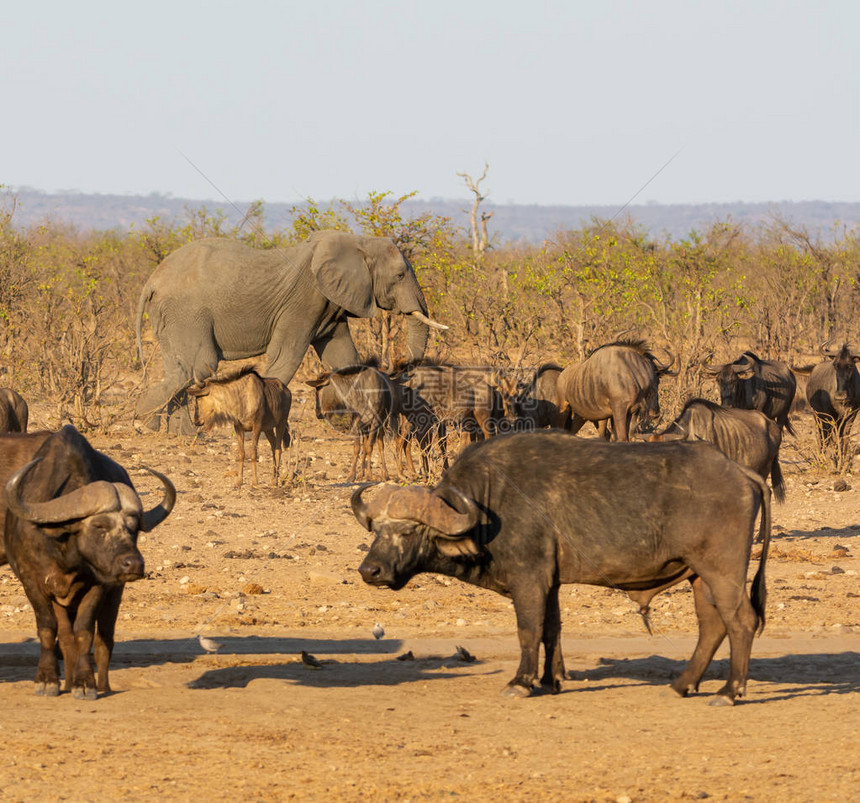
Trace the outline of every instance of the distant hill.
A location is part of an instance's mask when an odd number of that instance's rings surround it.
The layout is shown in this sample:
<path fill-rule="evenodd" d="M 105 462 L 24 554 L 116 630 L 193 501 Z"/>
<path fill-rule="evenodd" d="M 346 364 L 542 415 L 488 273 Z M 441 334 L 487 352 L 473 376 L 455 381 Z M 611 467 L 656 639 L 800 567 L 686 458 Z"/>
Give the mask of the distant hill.
<path fill-rule="evenodd" d="M 490 235 L 497 241 L 541 242 L 559 231 L 580 227 L 594 218 L 630 218 L 656 239 L 667 237 L 676 241 L 694 230 L 703 231 L 715 222 L 730 220 L 752 228 L 779 217 L 827 240 L 836 222 L 852 228 L 860 226 L 860 203 L 834 203 L 823 201 L 802 202 L 681 204 L 654 204 L 632 205 L 622 210 L 614 206 L 551 206 L 483 203 L 481 210 L 494 213 L 490 223 Z M 183 220 L 187 210 L 195 210 L 205 205 L 210 211 L 222 210 L 233 223 L 240 221 L 249 204 L 245 202 L 235 204 L 209 199 L 186 199 L 153 193 L 145 196 L 68 193 L 46 193 L 28 188 L 17 188 L 9 192 L 18 199 L 13 222 L 22 227 L 50 220 L 70 224 L 80 229 L 127 229 L 144 225 L 146 220 L 155 216 Z M 428 211 L 449 217 L 459 226 L 468 227 L 468 210 L 472 199 L 454 200 L 435 199 L 406 201 L 403 208 L 417 215 Z M 268 229 L 282 228 L 290 223 L 291 203 L 265 203 L 265 224 Z"/>

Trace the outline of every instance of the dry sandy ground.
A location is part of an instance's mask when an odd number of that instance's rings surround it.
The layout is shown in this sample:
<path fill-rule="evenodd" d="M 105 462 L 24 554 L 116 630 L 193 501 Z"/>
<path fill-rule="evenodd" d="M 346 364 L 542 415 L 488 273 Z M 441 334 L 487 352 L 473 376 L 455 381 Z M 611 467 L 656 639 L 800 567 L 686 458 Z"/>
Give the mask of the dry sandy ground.
<path fill-rule="evenodd" d="M 370 539 L 349 513 L 348 442 L 312 417 L 312 407 L 302 393 L 295 409 L 293 461 L 302 477 L 285 488 L 232 489 L 232 437 L 170 440 L 120 427 L 92 442 L 130 469 L 146 503 L 159 491 L 139 467 L 146 463 L 169 473 L 180 492 L 174 514 L 141 542 L 149 576 L 126 587 L 111 675 L 114 692 L 94 702 L 32 695 L 37 651 L 32 613 L 9 567 L 0 568 L 0 800 L 311 798 L 403 800 L 466 798 L 649 801 L 685 799 L 856 800 L 860 781 L 860 481 L 848 476 L 849 491 L 833 492 L 833 477 L 808 466 L 810 422 L 800 419 L 801 436 L 783 451 L 789 502 L 775 508 L 775 533 L 769 569 L 768 626 L 754 646 L 747 699 L 730 709 L 706 705 L 727 671 L 727 648 L 720 652 L 698 696 L 678 700 L 666 687 L 692 652 L 695 630 L 691 593 L 680 587 L 655 599 L 652 619 L 657 633 L 649 638 L 627 596 L 610 590 L 569 586 L 561 592 L 569 680 L 563 693 L 513 701 L 498 694 L 517 667 L 518 654 L 512 606 L 502 597 L 440 577 L 422 575 L 399 593 L 367 588 L 355 572 Z M 223 643 L 217 655 L 204 654 L 195 637 L 199 631 Z M 305 649 L 323 661 L 322 669 L 309 669 L 298 658 Z M 467 664 L 454 655 L 459 644 L 478 658 Z M 270 457 L 263 453 L 259 475 L 268 481 Z M 377 642 L 370 633 L 377 621 L 386 634 Z M 414 661 L 396 660 L 410 650 Z"/>

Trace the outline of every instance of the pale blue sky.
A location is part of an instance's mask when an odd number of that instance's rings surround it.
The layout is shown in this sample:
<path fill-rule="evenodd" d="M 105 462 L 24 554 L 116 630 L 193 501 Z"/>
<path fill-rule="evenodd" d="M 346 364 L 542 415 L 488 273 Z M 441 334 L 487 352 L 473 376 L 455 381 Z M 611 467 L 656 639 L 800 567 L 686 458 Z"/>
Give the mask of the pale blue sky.
<path fill-rule="evenodd" d="M 468 197 L 457 171 L 479 174 L 487 160 L 489 199 L 497 203 L 623 204 L 677 152 L 681 151 L 636 200 L 664 202 L 823 200 L 860 202 L 860 5 L 852 0 L 700 2 L 512 2 L 504 0 L 217 2 L 34 2 L 3 3 L 0 78 L 3 118 L 0 128 L 0 184 L 90 192 L 167 193 L 183 197 L 220 199 L 214 187 L 234 201 L 363 198 L 370 190 L 418 191 L 423 199 Z"/>

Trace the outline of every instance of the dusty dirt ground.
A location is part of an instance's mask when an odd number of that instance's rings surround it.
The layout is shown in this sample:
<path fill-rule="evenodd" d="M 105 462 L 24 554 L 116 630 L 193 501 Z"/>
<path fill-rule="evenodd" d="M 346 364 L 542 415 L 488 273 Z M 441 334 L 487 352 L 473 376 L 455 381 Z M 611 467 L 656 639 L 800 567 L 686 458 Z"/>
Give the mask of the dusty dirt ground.
<path fill-rule="evenodd" d="M 732 709 L 706 705 L 727 671 L 727 646 L 720 651 L 698 695 L 679 700 L 666 687 L 692 653 L 695 631 L 692 595 L 681 586 L 655 599 L 649 638 L 632 603 L 618 591 L 568 585 L 561 591 L 568 679 L 563 693 L 513 701 L 499 694 L 519 661 L 512 605 L 501 596 L 440 577 L 422 575 L 398 593 L 365 587 L 356 571 L 370 540 L 349 512 L 346 475 L 351 447 L 344 437 L 313 418 L 313 401 L 299 389 L 292 419 L 300 479 L 276 491 L 267 487 L 271 465 L 267 444 L 261 451 L 260 487 L 232 490 L 233 437 L 226 432 L 202 439 L 170 439 L 121 426 L 91 441 L 130 470 L 146 504 L 160 493 L 140 467 L 146 463 L 171 475 L 180 494 L 173 515 L 140 541 L 149 574 L 126 588 L 111 672 L 113 693 L 94 702 L 32 695 L 37 653 L 33 614 L 10 568 L 0 568 L 0 800 L 180 799 L 525 799 L 647 801 L 690 799 L 841 800 L 856 799 L 860 772 L 860 478 L 847 476 L 849 490 L 833 491 L 834 477 L 811 464 L 811 420 L 798 418 L 799 438 L 788 438 L 783 454 L 789 501 L 774 508 L 774 539 L 768 567 L 768 625 L 754 647 L 747 698 Z M 218 654 L 205 654 L 195 637 L 200 632 L 222 643 Z M 322 660 L 322 669 L 307 668 L 299 658 L 302 649 Z M 478 658 L 471 664 L 457 659 L 458 644 Z M 376 621 L 386 630 L 380 641 L 370 634 Z M 36 414 L 33 428 L 57 423 Z M 410 650 L 415 660 L 396 660 Z"/>

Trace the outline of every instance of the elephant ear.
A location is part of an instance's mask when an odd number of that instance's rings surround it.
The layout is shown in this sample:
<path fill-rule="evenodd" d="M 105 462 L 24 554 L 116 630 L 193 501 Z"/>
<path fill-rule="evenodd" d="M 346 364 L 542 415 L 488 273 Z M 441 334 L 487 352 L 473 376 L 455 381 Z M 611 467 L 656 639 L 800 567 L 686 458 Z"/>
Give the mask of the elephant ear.
<path fill-rule="evenodd" d="M 311 262 L 311 271 L 321 293 L 333 303 L 343 308 L 356 317 L 372 317 L 377 311 L 373 290 L 372 278 L 357 236 L 342 232 L 317 232 L 307 241 L 313 244 L 313 254 Z"/>

